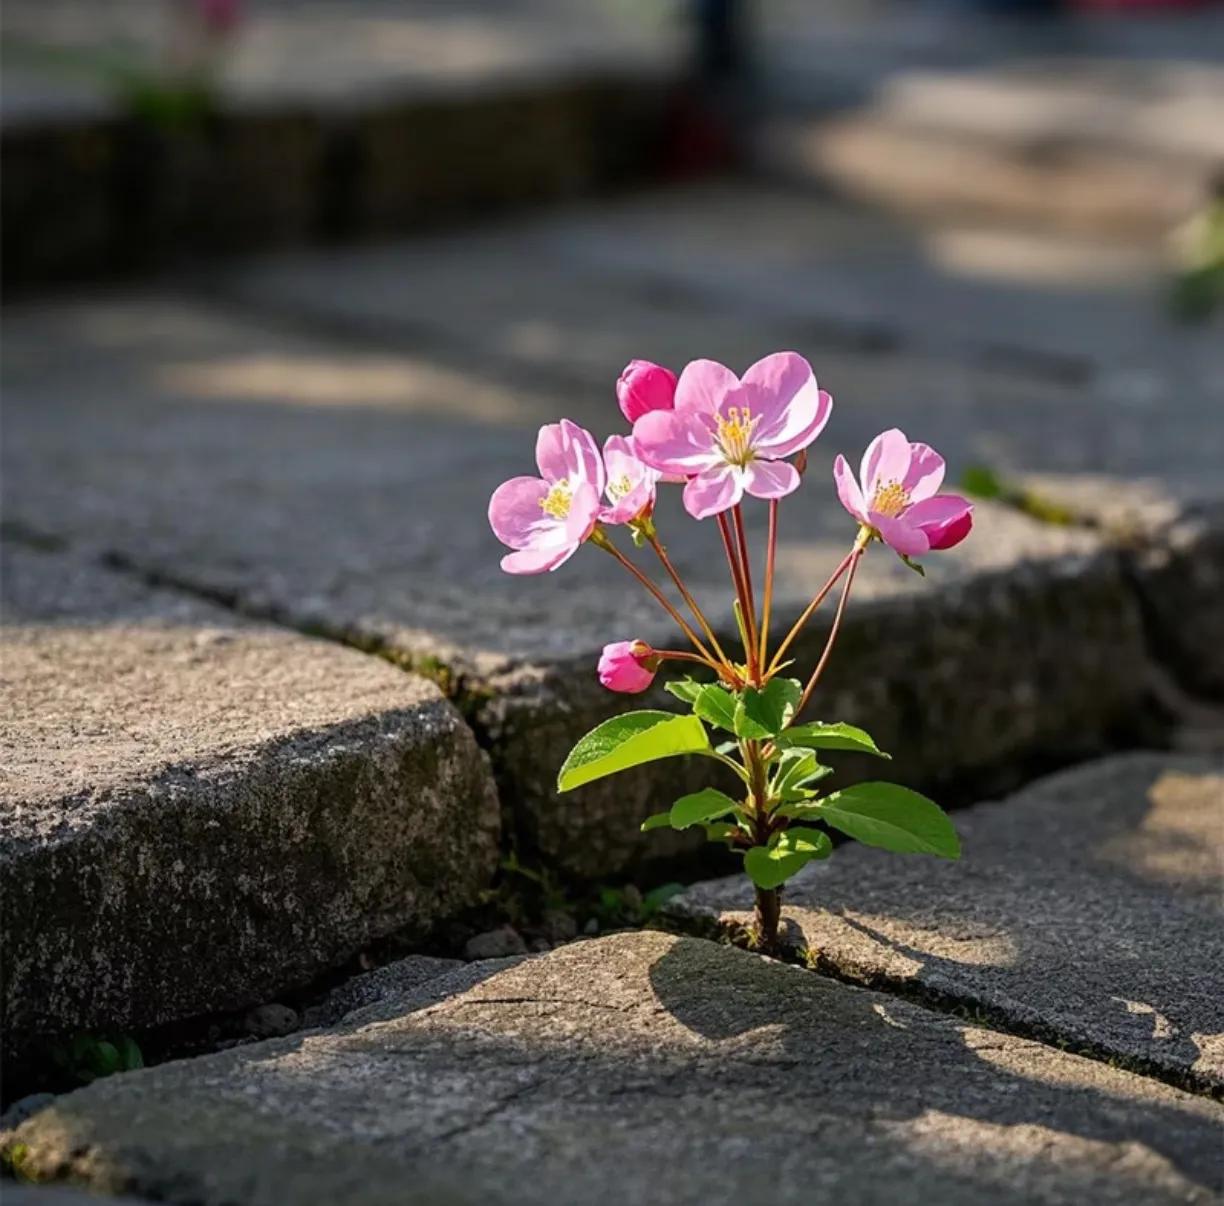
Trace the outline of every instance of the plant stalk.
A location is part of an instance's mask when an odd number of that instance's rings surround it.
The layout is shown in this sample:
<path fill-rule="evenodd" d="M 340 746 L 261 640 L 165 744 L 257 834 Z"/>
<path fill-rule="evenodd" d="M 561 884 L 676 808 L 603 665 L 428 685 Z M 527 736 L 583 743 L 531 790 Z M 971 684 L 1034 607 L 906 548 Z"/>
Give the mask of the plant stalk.
<path fill-rule="evenodd" d="M 780 892 L 777 888 L 771 889 L 763 889 L 757 886 L 755 893 L 754 937 L 757 949 L 763 954 L 776 957 L 779 952 Z"/>

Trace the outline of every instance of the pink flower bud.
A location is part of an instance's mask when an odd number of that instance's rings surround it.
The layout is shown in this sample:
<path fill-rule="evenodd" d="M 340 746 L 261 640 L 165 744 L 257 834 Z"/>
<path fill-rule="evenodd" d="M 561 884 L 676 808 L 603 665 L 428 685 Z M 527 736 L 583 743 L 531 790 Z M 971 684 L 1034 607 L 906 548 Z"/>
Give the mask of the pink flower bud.
<path fill-rule="evenodd" d="M 677 382 L 677 376 L 668 369 L 648 361 L 635 359 L 628 364 L 622 372 L 617 382 L 616 389 L 619 405 L 627 420 L 632 424 L 642 415 L 651 411 L 673 409 Z"/>
<path fill-rule="evenodd" d="M 602 685 L 611 690 L 623 693 L 639 693 L 647 689 L 652 683 L 659 667 L 661 660 L 647 644 L 641 641 L 622 641 L 606 645 L 598 663 L 598 673 Z"/>

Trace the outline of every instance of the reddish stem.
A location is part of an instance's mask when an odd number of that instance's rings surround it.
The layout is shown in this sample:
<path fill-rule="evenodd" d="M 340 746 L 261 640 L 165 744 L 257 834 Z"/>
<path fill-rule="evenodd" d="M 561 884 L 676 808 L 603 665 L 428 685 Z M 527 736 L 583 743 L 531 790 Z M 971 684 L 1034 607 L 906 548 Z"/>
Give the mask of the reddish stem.
<path fill-rule="evenodd" d="M 795 623 L 775 653 L 769 667 L 769 674 L 776 673 L 786 652 L 845 571 L 846 571 L 857 550 L 852 550 L 843 559 L 826 583 L 821 588 Z"/>
<path fill-rule="evenodd" d="M 778 531 L 778 513 L 779 503 L 777 499 L 772 499 L 769 505 L 769 518 L 763 602 L 758 659 L 761 666 L 767 665 L 768 647 L 768 640 L 771 617 Z"/>
<path fill-rule="evenodd" d="M 716 660 L 680 613 L 662 593 L 653 581 L 626 557 L 604 536 L 598 543 L 599 547 L 603 548 L 631 573 L 668 613 L 672 617 L 706 662 L 717 668 Z"/>
<path fill-rule="evenodd" d="M 848 571 L 831 628 L 822 654 L 806 686 L 794 713 L 794 721 L 797 721 L 807 705 L 831 655 L 841 624 L 858 564 L 863 554 L 864 548 L 857 545 L 850 555 Z"/>
<path fill-rule="evenodd" d="M 749 678 L 755 682 L 759 680 L 759 668 L 757 664 L 754 619 L 749 607 L 749 592 L 744 576 L 744 567 L 738 554 L 732 529 L 725 513 L 719 513 L 717 519 L 739 604 L 744 632 L 745 657 Z"/>
<path fill-rule="evenodd" d="M 731 670 L 731 663 L 721 646 L 707 618 L 688 589 L 669 557 L 666 549 L 656 535 L 649 537 L 649 543 L 679 591 L 716 654 L 726 668 Z"/>

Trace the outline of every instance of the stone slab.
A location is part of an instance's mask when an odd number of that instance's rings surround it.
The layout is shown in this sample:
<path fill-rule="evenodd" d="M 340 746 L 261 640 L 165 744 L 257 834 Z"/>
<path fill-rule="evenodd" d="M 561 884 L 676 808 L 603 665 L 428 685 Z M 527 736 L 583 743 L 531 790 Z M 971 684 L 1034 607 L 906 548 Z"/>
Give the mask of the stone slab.
<path fill-rule="evenodd" d="M 1128 754 L 1089 764 L 1038 781 L 1005 801 L 956 814 L 964 851 L 960 862 L 903 858 L 858 846 L 841 847 L 827 864 L 807 868 L 785 889 L 784 915 L 794 927 L 789 941 L 808 948 L 837 973 L 873 984 L 900 984 L 973 1009 L 984 1009 L 1064 1043 L 1224 1088 L 1224 929 L 1221 925 L 1221 886 L 1224 869 L 1224 761 L 1157 754 Z M 748 920 L 752 887 L 735 878 L 695 887 L 669 904 L 678 916 Z"/>
<path fill-rule="evenodd" d="M 689 1204 L 936 1201 L 950 1203 L 1208 1203 L 1221 1182 L 1220 1106 L 1151 1080 L 714 943 L 639 932 L 571 945 L 541 957 L 471 964 L 351 1019 L 346 1025 L 111 1078 L 67 1096 L 5 1138 L 26 1176 L 138 1193 L 185 1206 L 460 1203 Z"/>
<path fill-rule="evenodd" d="M 403 927 L 420 929 L 475 900 L 496 868 L 498 802 L 486 760 L 464 722 L 433 684 L 354 651 L 241 619 L 209 604 L 55 553 L 4 543 L 3 584 L 0 835 L 4 882 L 5 1048 L 11 1054 L 74 1029 L 133 1029 L 258 1002 L 334 966 L 377 937 Z"/>
<path fill-rule="evenodd" d="M 558 576 L 508 579 L 485 517 L 488 495 L 501 480 L 529 469 L 537 426 L 567 413 L 602 435 L 623 426 L 609 384 L 635 348 L 618 326 L 674 332 L 668 360 L 715 350 L 735 360 L 787 344 L 789 333 L 691 314 L 676 321 L 615 299 L 585 327 L 599 348 L 583 388 L 564 373 L 575 361 L 563 346 L 542 353 L 532 380 L 480 359 L 497 334 L 475 309 L 461 354 L 436 341 L 416 350 L 239 320 L 220 307 L 143 293 L 94 303 L 28 308 L 8 320 L 4 505 L 10 521 L 51 532 L 257 612 L 387 652 L 445 681 L 483 732 L 523 843 L 578 874 L 600 875 L 666 843 L 643 843 L 636 827 L 664 792 L 686 789 L 693 777 L 627 776 L 561 801 L 550 790 L 571 742 L 620 706 L 592 673 L 599 648 L 620 634 L 671 643 L 669 622 L 611 560 L 587 549 Z M 831 668 L 824 707 L 875 724 L 907 773 L 928 781 L 1100 742 L 1131 715 L 1142 691 L 1140 621 L 1116 560 L 1091 532 L 1041 525 L 1005 507 L 982 504 L 975 539 L 933 562 L 926 583 L 879 549 L 864 564 L 841 656 Z M 828 468 L 837 449 L 855 451 L 891 421 L 946 447 L 956 466 L 963 431 L 999 432 L 1033 391 L 956 363 L 842 352 L 821 376 L 843 402 L 810 460 L 813 485 L 783 513 L 776 612 L 779 626 L 797 614 L 847 549 L 854 529 L 834 499 Z M 718 538 L 711 526 L 678 521 L 678 499 L 669 491 L 659 518 L 677 562 L 725 632 L 733 628 Z M 797 652 L 813 663 L 824 637 L 813 629 Z M 963 735 L 954 753 L 945 747 L 946 723 Z M 751 507 L 748 525 L 760 535 L 765 508 Z M 496 263 L 488 264 L 489 288 L 505 287 Z"/>

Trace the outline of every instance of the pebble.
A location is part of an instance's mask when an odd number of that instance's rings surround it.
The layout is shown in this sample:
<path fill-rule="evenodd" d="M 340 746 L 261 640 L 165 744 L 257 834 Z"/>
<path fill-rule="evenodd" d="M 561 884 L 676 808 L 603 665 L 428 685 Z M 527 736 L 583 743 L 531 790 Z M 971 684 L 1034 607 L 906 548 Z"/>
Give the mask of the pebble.
<path fill-rule="evenodd" d="M 497 929 L 483 932 L 469 939 L 464 948 L 464 956 L 469 960 L 477 960 L 506 957 L 527 953 L 527 946 L 521 935 L 511 926 L 505 925 Z"/>
<path fill-rule="evenodd" d="M 570 941 L 577 937 L 578 931 L 577 923 L 572 914 L 563 910 L 550 909 L 544 911 L 541 917 L 541 928 L 550 941 L 555 944 Z"/>
<path fill-rule="evenodd" d="M 269 1003 L 250 1010 L 244 1017 L 244 1026 L 251 1034 L 264 1038 L 286 1035 L 297 1029 L 299 1024 L 299 1015 L 293 1008 L 277 1003 Z"/>

